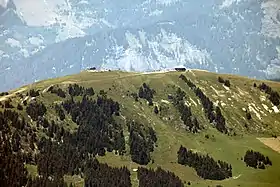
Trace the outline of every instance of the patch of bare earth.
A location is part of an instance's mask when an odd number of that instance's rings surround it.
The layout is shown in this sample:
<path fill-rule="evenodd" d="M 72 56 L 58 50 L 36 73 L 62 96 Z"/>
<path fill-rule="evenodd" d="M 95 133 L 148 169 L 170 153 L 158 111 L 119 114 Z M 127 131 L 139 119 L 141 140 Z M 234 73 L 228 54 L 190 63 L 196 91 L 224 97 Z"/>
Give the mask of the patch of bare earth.
<path fill-rule="evenodd" d="M 280 152 L 280 137 L 276 137 L 278 138 L 256 138 L 259 140 L 264 144 L 274 150 L 278 152 L 279 154 Z"/>

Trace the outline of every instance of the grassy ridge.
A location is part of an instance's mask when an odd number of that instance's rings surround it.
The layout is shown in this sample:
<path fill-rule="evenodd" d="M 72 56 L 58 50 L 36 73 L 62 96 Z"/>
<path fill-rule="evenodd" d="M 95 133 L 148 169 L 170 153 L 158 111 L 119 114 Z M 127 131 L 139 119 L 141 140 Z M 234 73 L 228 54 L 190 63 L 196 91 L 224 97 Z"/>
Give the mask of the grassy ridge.
<path fill-rule="evenodd" d="M 152 158 L 155 163 L 150 163 L 147 167 L 156 168 L 158 165 L 165 169 L 172 171 L 184 181 L 191 181 L 192 186 L 215 186 L 218 184 L 225 186 L 257 186 L 278 187 L 280 184 L 280 154 L 274 151 L 260 142 L 256 137 L 271 137 L 272 134 L 280 134 L 280 113 L 275 113 L 272 109 L 271 103 L 266 98 L 265 94 L 253 86 L 254 83 L 260 84 L 263 81 L 259 81 L 238 76 L 228 75 L 221 75 L 200 71 L 192 71 L 184 73 L 185 76 L 193 81 L 196 85 L 200 87 L 209 98 L 220 106 L 227 122 L 227 126 L 231 128 L 236 132 L 237 136 L 230 136 L 222 134 L 212 127 L 205 117 L 200 103 L 198 99 L 185 83 L 179 79 L 180 72 L 173 72 L 148 74 L 132 73 L 112 71 L 113 72 L 83 72 L 79 74 L 53 79 L 43 81 L 27 86 L 20 88 L 24 92 L 31 88 L 43 90 L 54 84 L 59 84 L 61 88 L 65 88 L 71 83 L 77 83 L 86 87 L 93 87 L 97 93 L 100 90 L 105 90 L 108 96 L 121 103 L 121 110 L 125 123 L 127 117 L 140 121 L 145 124 L 154 127 L 158 138 L 157 146 L 152 154 Z M 203 180 L 197 176 L 194 169 L 177 164 L 177 152 L 181 144 L 198 152 L 211 155 L 216 159 L 223 160 L 233 165 L 233 178 L 222 181 L 215 181 Z M 186 102 L 190 105 L 193 112 L 198 118 L 200 124 L 206 128 L 198 134 L 192 134 L 181 128 L 182 123 L 180 120 L 179 114 L 173 106 L 167 100 L 168 94 L 172 94 L 178 86 L 187 93 Z M 152 88 L 156 90 L 154 101 L 157 106 L 166 106 L 166 113 L 162 116 L 154 114 L 153 107 L 149 107 L 144 99 L 137 102 L 129 95 L 134 92 L 137 92 L 140 85 L 145 82 Z M 263 153 L 271 158 L 273 165 L 265 170 L 256 170 L 251 168 L 247 168 L 245 164 L 241 159 L 249 148 Z M 97 158 L 101 161 L 113 166 L 121 166 L 126 165 L 131 171 L 132 184 L 137 187 L 137 180 L 136 173 L 131 170 L 138 167 L 138 165 L 132 162 L 129 155 L 117 156 L 110 152 L 106 156 Z M 51 107 L 55 102 L 59 102 L 62 99 L 49 93 L 43 92 L 39 99 L 47 104 L 48 110 L 47 115 L 49 119 L 55 119 L 55 112 Z M 217 81 L 218 75 L 231 81 L 231 87 L 228 89 Z M 245 118 L 245 114 L 242 108 L 248 109 L 250 105 L 257 112 L 251 111 L 253 119 L 249 121 Z M 66 121 L 69 125 L 64 127 L 75 131 L 76 126 L 67 115 Z M 276 82 L 264 81 L 268 84 L 275 90 L 280 91 L 280 84 Z M 80 185 L 81 179 L 76 176 L 72 177 L 66 176 L 67 181 L 77 181 Z M 265 104 L 272 112 L 267 111 L 264 107 Z M 19 98 L 15 98 L 13 102 L 19 102 Z M 126 139 L 128 139 L 128 131 L 125 132 Z M 206 134 L 209 135 L 209 139 L 204 138 Z M 32 169 L 34 174 L 34 167 L 27 166 Z M 247 123 L 248 128 L 244 127 Z"/>

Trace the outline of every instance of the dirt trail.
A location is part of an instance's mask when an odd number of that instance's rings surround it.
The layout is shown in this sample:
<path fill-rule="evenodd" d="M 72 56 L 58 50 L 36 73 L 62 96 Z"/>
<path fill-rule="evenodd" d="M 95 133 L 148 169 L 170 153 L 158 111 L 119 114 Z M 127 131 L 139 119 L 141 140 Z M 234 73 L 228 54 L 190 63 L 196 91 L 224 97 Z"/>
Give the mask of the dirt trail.
<path fill-rule="evenodd" d="M 275 138 L 271 137 L 273 138 L 256 138 L 259 140 L 264 144 L 277 152 L 280 153 L 280 137 Z"/>
<path fill-rule="evenodd" d="M 65 81 L 58 84 L 73 84 L 81 82 L 85 82 L 83 81 Z"/>
<path fill-rule="evenodd" d="M 26 88 L 22 88 L 18 90 L 8 95 L 7 95 L 0 97 L 0 102 L 5 100 L 16 95 L 18 93 L 20 93 L 26 90 Z"/>
<path fill-rule="evenodd" d="M 122 79 L 130 77 L 134 77 L 144 75 L 141 73 L 135 73 L 137 74 L 121 75 L 110 77 L 105 79 L 103 76 L 102 79 L 94 79 L 79 81 L 72 80 L 70 81 L 67 80 L 60 83 L 57 84 L 62 84 L 64 85 L 69 84 L 73 84 L 92 82 L 100 82 L 106 80 L 111 80 Z"/>

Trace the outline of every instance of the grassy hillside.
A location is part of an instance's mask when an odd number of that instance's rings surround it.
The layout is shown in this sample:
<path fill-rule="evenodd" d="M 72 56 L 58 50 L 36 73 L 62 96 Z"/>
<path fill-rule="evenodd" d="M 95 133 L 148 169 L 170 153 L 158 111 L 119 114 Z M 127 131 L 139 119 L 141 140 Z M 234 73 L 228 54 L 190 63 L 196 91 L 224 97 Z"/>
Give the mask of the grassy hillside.
<path fill-rule="evenodd" d="M 147 127 L 153 128 L 157 137 L 154 149 L 151 153 L 151 161 L 144 167 L 153 168 L 161 167 L 166 170 L 173 172 L 188 186 L 188 182 L 193 186 L 244 186 L 248 187 L 253 186 L 276 187 L 280 186 L 280 153 L 276 151 L 279 144 L 279 139 L 271 137 L 280 135 L 280 106 L 274 106 L 268 98 L 268 94 L 258 88 L 261 83 L 268 85 L 276 92 L 280 93 L 280 83 L 269 81 L 261 81 L 233 75 L 225 75 L 210 73 L 205 71 L 193 70 L 184 72 L 158 72 L 146 74 L 114 71 L 108 72 L 90 72 L 86 71 L 79 74 L 53 79 L 45 80 L 13 90 L 3 96 L 0 96 L 0 100 L 3 104 L 0 111 L 4 111 L 5 102 L 9 101 L 15 108 L 11 109 L 18 112 L 34 130 L 39 138 L 48 137 L 46 130 L 37 125 L 36 120 L 32 120 L 26 111 L 26 107 L 22 104 L 24 100 L 29 104 L 32 100 L 29 93 L 31 89 L 38 90 L 40 95 L 35 98 L 44 104 L 47 110 L 44 116 L 48 121 L 54 120 L 60 126 L 71 133 L 77 132 L 78 126 L 71 118 L 69 113 L 64 120 L 60 120 L 54 106 L 70 98 L 68 91 L 69 84 L 77 84 L 86 88 L 92 87 L 96 94 L 90 98 L 96 99 L 98 95 L 105 94 L 120 104 L 120 116 L 113 117 L 122 127 L 127 150 L 124 155 L 115 154 L 107 151 L 105 156 L 97 156 L 98 160 L 111 166 L 120 167 L 125 166 L 131 171 L 131 181 L 133 186 L 138 186 L 137 172 L 133 171 L 140 165 L 132 161 L 129 152 L 129 131 L 126 124 L 131 120 L 137 121 Z M 177 152 L 181 145 L 203 155 L 208 154 L 216 160 L 222 160 L 232 165 L 232 177 L 224 180 L 205 180 L 198 176 L 193 168 L 177 163 Z M 210 123 L 205 114 L 201 101 L 190 87 L 178 76 L 182 74 L 194 83 L 214 104 L 220 108 L 225 120 L 228 133 L 223 133 L 217 130 L 214 125 Z M 192 133 L 185 129 L 184 124 L 180 117 L 179 111 L 168 97 L 175 94 L 178 87 L 187 94 L 184 98 L 185 104 L 190 107 L 193 114 L 202 128 L 198 133 Z M 243 159 L 246 151 L 251 149 L 257 151 L 269 157 L 273 164 L 264 170 L 247 167 Z M 149 106 L 148 101 L 142 98 L 135 100 L 132 95 L 134 93 L 138 94 L 139 89 L 144 82 L 155 91 L 153 99 L 153 106 Z M 82 186 L 84 182 L 83 176 L 66 174 L 64 178 L 68 183 L 72 182 L 78 186 Z M 54 86 L 63 90 L 66 94 L 65 98 L 60 97 L 48 90 Z M 36 176 L 38 172 L 35 164 L 26 164 L 26 167 L 31 175 Z M 218 76 L 230 81 L 230 87 L 226 86 L 218 81 Z M 158 114 L 154 114 L 155 106 L 162 109 Z M 19 102 L 23 106 L 23 110 L 16 109 Z M 75 101 L 81 101 L 83 96 L 76 96 Z M 258 138 L 265 142 L 267 137 L 270 141 L 265 145 Z M 38 152 L 36 144 L 34 152 Z M 250 120 L 246 114 L 250 113 Z"/>

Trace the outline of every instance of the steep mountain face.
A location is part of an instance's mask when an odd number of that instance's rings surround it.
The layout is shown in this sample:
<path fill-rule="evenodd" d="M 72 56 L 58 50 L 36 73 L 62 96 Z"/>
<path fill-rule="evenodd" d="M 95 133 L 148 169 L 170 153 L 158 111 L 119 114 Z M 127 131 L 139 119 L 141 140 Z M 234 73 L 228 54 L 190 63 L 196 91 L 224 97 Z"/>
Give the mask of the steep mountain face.
<path fill-rule="evenodd" d="M 216 74 L 201 70 L 163 71 L 144 73 L 113 71 L 101 72 L 89 70 L 78 74 L 42 81 L 16 89 L 7 93 L 0 93 L 0 148 L 1 172 L 0 186 L 25 186 L 29 187 L 52 186 L 105 186 L 132 187 L 161 186 L 165 184 L 169 186 L 215 186 L 278 187 L 280 183 L 279 173 L 280 161 L 279 139 L 280 129 L 280 82 L 254 80 L 234 75 Z"/>
<path fill-rule="evenodd" d="M 127 1 L 82 1 L 68 0 L 52 1 L 10 0 L 0 6 L 0 27 L 3 31 L 0 35 L 0 42 L 4 44 L 0 46 L 1 70 L 0 78 L 5 82 L 0 89 L 4 90 L 45 78 L 54 77 L 78 72 L 88 67 L 94 66 L 98 68 L 104 68 L 140 71 L 148 71 L 173 67 L 177 65 L 184 65 L 191 68 L 200 68 L 218 72 L 235 73 L 252 77 L 263 78 L 275 78 L 279 77 L 280 57 L 280 6 L 277 0 L 261 1 L 242 0 L 200 1 L 163 0 L 151 1 L 147 0 Z"/>

